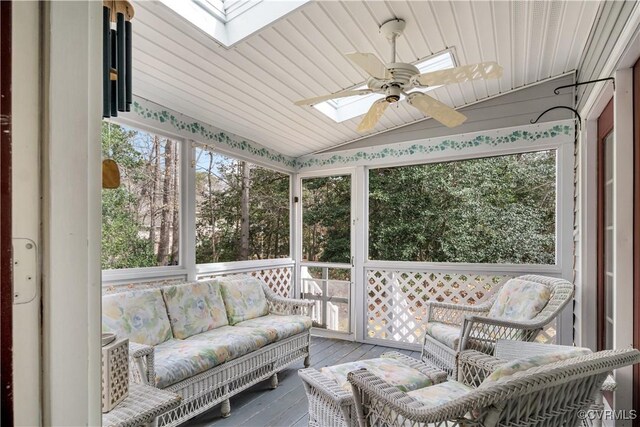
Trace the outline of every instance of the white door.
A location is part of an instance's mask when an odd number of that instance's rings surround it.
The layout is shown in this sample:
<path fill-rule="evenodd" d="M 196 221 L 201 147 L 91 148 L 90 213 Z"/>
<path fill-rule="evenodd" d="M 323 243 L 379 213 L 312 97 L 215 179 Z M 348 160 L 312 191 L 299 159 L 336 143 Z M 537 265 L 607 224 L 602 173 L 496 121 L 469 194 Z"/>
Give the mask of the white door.
<path fill-rule="evenodd" d="M 319 335 L 354 338 L 354 236 L 352 200 L 353 184 L 353 170 L 342 173 L 333 173 L 325 175 L 301 176 L 299 185 L 301 201 L 299 215 L 301 219 L 299 233 L 300 238 L 298 259 L 300 260 L 298 275 L 300 281 L 301 297 L 316 302 L 312 312 L 313 326 Z"/>
<path fill-rule="evenodd" d="M 41 220 L 40 185 L 41 181 L 40 142 L 40 52 L 39 21 L 40 5 L 36 2 L 14 1 L 12 23 L 12 167 L 12 223 L 14 271 L 13 348 L 14 418 L 16 426 L 41 426 L 41 364 L 40 327 L 41 287 L 40 262 L 41 246 L 40 230 Z"/>

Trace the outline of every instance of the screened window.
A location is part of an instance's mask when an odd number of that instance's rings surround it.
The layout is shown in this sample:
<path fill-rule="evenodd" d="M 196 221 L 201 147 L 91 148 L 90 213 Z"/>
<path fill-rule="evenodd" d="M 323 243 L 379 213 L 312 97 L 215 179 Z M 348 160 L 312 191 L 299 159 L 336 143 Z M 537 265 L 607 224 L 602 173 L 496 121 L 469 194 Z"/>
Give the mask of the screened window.
<path fill-rule="evenodd" d="M 121 183 L 117 189 L 102 189 L 102 269 L 115 269 L 179 265 L 180 230 L 180 163 L 178 142 L 161 136 L 110 123 L 102 123 L 102 150 L 103 158 L 116 160 L 119 168 Z"/>
<path fill-rule="evenodd" d="M 302 204 L 303 208 L 302 217 L 302 260 L 312 262 L 351 263 L 351 226 L 350 222 L 351 210 L 351 175 L 308 178 L 302 179 Z"/>
<path fill-rule="evenodd" d="M 438 262 L 532 264 L 555 264 L 556 150 L 543 151 L 469 160 L 390 168 L 373 169 L 369 170 L 369 258 L 376 260 Z"/>
<path fill-rule="evenodd" d="M 289 229 L 290 201 L 290 175 L 257 166 L 248 162 L 231 158 L 214 152 L 202 145 L 196 145 L 195 152 L 196 184 L 196 264 L 280 258 L 290 257 Z"/>

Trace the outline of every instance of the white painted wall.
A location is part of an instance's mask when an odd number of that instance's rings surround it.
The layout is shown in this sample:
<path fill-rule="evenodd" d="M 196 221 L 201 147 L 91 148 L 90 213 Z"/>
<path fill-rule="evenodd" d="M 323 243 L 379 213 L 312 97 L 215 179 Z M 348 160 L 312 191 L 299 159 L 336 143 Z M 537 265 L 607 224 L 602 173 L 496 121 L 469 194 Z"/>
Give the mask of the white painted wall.
<path fill-rule="evenodd" d="M 44 89 L 43 188 L 43 236 L 44 240 L 43 261 L 43 425 L 100 425 L 100 271 L 101 155 L 100 150 L 102 41 L 101 36 L 102 3 L 98 2 L 43 2 L 44 12 L 43 26 L 45 45 Z"/>

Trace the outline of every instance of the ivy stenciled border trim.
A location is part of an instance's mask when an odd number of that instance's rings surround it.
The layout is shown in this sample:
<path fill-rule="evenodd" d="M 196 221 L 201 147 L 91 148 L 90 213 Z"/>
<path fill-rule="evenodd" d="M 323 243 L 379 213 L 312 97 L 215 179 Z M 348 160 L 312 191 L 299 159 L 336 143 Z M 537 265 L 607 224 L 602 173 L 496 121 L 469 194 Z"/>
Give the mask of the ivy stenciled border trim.
<path fill-rule="evenodd" d="M 570 121 L 559 122 L 485 131 L 448 137 L 439 137 L 418 142 L 404 142 L 388 145 L 349 150 L 340 152 L 310 155 L 295 158 L 284 155 L 261 145 L 196 120 L 177 112 L 172 111 L 143 98 L 134 97 L 132 112 L 143 122 L 154 121 L 158 127 L 166 129 L 171 132 L 206 143 L 211 143 L 223 149 L 272 164 L 282 166 L 292 171 L 303 169 L 353 165 L 357 163 L 374 164 L 387 161 L 407 159 L 441 153 L 448 151 L 459 151 L 477 148 L 482 146 L 495 147 L 522 142 L 551 139 L 560 136 L 573 136 L 575 130 Z"/>
<path fill-rule="evenodd" d="M 339 165 L 346 165 L 358 162 L 378 162 L 383 159 L 399 159 L 419 155 L 425 155 L 452 150 L 457 151 L 483 146 L 490 146 L 495 147 L 522 141 L 533 141 L 543 139 L 548 139 L 563 135 L 572 136 L 575 128 L 569 124 L 557 124 L 545 129 L 533 130 L 516 129 L 505 135 L 499 135 L 500 130 L 488 131 L 497 135 L 489 135 L 485 132 L 476 136 L 468 135 L 472 138 L 467 140 L 461 139 L 446 138 L 436 143 L 416 143 L 409 145 L 403 143 L 393 144 L 398 148 L 390 147 L 375 147 L 347 153 L 330 153 L 317 155 L 313 157 L 304 156 L 296 160 L 296 169 L 315 168 Z"/>
<path fill-rule="evenodd" d="M 201 142 L 211 142 L 222 145 L 227 149 L 261 159 L 274 163 L 283 165 L 290 169 L 294 169 L 296 165 L 295 159 L 284 155 L 253 142 L 248 141 L 236 135 L 225 132 L 222 130 L 187 117 L 179 113 L 175 113 L 156 105 L 148 100 L 136 99 L 132 104 L 132 112 L 145 121 L 152 120 L 160 124 L 161 127 L 168 127 L 173 131 L 179 134 L 187 134 L 190 136 L 198 136 Z"/>

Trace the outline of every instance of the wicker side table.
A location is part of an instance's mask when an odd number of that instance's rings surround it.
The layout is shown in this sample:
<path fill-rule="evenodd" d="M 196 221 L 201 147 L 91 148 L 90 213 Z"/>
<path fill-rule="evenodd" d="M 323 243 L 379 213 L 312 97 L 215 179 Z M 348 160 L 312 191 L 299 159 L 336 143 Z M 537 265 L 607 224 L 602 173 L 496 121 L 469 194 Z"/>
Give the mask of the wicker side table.
<path fill-rule="evenodd" d="M 176 394 L 143 384 L 131 383 L 128 397 L 124 400 L 115 408 L 109 412 L 102 415 L 102 425 L 105 427 L 134 427 L 142 425 L 146 425 L 157 426 L 157 420 L 159 416 L 179 406 L 181 398 Z"/>
<path fill-rule="evenodd" d="M 520 358 L 524 356 L 532 356 L 576 350 L 576 347 L 559 345 L 545 344 L 533 342 L 524 342 L 508 340 L 498 340 L 495 349 L 495 357 L 504 360 L 512 360 Z M 597 415 L 598 411 L 604 410 L 603 392 L 611 392 L 615 391 L 617 384 L 611 375 L 608 375 L 601 388 L 601 392 L 594 397 L 595 401 L 589 410 L 595 412 L 594 416 L 583 420 L 581 424 L 584 427 L 602 427 L 602 420 Z"/>

